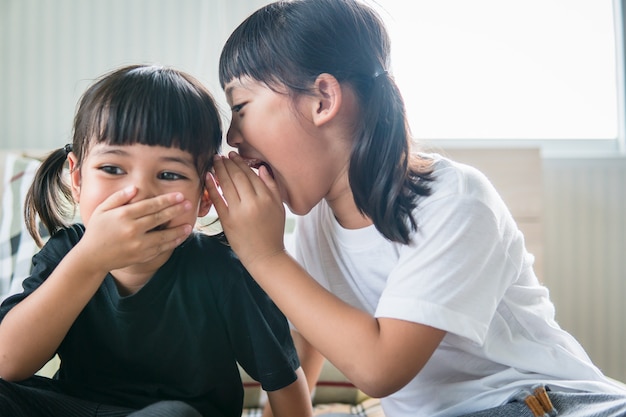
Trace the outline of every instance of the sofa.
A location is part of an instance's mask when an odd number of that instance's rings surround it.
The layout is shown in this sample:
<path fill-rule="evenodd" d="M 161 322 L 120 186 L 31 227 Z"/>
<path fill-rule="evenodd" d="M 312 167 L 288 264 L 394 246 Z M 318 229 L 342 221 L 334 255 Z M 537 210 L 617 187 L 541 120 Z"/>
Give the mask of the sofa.
<path fill-rule="evenodd" d="M 8 295 L 21 291 L 21 281 L 29 274 L 32 257 L 39 249 L 24 227 L 23 208 L 24 197 L 32 181 L 34 174 L 40 163 L 39 157 L 45 156 L 46 151 L 36 150 L 0 150 L 0 288 L 0 299 L 5 299 Z M 340 417 L 359 416 L 366 417 L 385 417 L 378 399 L 370 398 L 356 388 L 330 363 L 326 361 L 312 398 L 315 416 Z M 242 381 L 244 386 L 244 410 L 242 416 L 254 417 L 261 416 L 266 397 L 259 384 L 241 370 Z M 58 367 L 59 360 L 56 356 L 37 373 L 43 376 L 52 377 Z"/>

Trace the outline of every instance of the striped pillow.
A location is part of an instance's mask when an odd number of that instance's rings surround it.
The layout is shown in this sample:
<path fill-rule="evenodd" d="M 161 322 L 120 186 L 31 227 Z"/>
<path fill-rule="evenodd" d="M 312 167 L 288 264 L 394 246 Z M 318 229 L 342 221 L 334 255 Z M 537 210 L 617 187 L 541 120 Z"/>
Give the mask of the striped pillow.
<path fill-rule="evenodd" d="M 1 197 L 0 226 L 0 301 L 14 293 L 21 291 L 21 281 L 28 276 L 30 272 L 32 256 L 40 250 L 26 229 L 23 214 L 23 206 L 25 195 L 33 180 L 34 175 L 41 162 L 38 159 L 26 156 L 16 152 L 0 152 L 0 193 Z"/>

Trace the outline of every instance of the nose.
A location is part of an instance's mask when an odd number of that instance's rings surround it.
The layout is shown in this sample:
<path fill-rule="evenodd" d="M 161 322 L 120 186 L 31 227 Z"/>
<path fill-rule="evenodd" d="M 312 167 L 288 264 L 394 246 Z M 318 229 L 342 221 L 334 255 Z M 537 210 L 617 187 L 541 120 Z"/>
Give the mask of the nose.
<path fill-rule="evenodd" d="M 234 148 L 238 148 L 241 143 L 242 143 L 243 139 L 240 133 L 231 123 L 231 124 L 227 132 L 226 138 L 228 145 Z"/>
<path fill-rule="evenodd" d="M 159 195 L 158 188 L 154 181 L 152 179 L 141 176 L 140 178 L 135 177 L 132 185 L 134 185 L 137 189 L 137 193 L 130 202 L 131 203 L 137 202 L 146 199 L 154 197 Z"/>

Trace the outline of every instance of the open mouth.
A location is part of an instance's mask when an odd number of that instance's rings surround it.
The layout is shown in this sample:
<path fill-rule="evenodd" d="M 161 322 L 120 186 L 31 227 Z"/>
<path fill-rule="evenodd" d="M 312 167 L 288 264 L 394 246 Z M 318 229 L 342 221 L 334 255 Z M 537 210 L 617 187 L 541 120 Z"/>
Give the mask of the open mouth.
<path fill-rule="evenodd" d="M 268 173 L 274 178 L 273 172 L 271 167 L 270 166 L 270 165 L 263 161 L 258 159 L 245 159 L 247 165 L 258 173 L 259 167 L 263 166 L 267 169 Z"/>

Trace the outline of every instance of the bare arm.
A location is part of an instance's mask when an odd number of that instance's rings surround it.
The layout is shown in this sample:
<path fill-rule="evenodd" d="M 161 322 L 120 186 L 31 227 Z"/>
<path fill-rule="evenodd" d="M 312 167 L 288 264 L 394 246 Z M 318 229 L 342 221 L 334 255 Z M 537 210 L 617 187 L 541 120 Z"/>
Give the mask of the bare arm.
<path fill-rule="evenodd" d="M 292 331 L 292 338 L 293 338 L 306 379 L 310 397 L 316 385 L 324 362 L 324 357 L 296 331 Z M 274 416 L 270 402 L 263 411 L 263 417 L 270 417 Z"/>
<path fill-rule="evenodd" d="M 443 338 L 445 332 L 428 326 L 396 319 L 376 318 L 345 303 L 322 287 L 293 259 L 285 252 L 283 243 L 284 209 L 276 185 L 262 166 L 257 177 L 238 156 L 234 155 L 229 159 L 219 159 L 215 161 L 215 171 L 224 195 L 220 196 L 215 183 L 209 180 L 209 192 L 231 245 L 253 277 L 263 288 L 306 339 L 365 393 L 374 397 L 386 396 L 403 387 L 421 370 Z"/>
<path fill-rule="evenodd" d="M 308 417 L 312 416 L 312 407 L 306 383 L 306 380 L 302 368 L 298 368 L 296 372 L 298 376 L 297 380 L 288 386 L 282 389 L 268 392 L 268 400 L 275 417 L 292 417 L 297 416 Z"/>
<path fill-rule="evenodd" d="M 171 194 L 131 204 L 125 205 L 134 196 L 134 192 L 118 192 L 103 202 L 90 221 L 90 227 L 81 240 L 63 259 L 42 285 L 8 312 L 0 324 L 0 377 L 6 380 L 20 380 L 31 376 L 53 356 L 72 324 L 96 291 L 109 271 L 135 263 L 141 260 L 148 260 L 175 247 L 191 231 L 189 225 L 156 232 L 147 233 L 166 219 L 170 219 L 189 209 L 189 204 L 181 202 L 179 195 Z"/>
<path fill-rule="evenodd" d="M 316 387 L 325 359 L 300 333 L 296 331 L 292 331 L 292 336 L 295 345 L 298 352 L 300 361 L 305 374 L 310 394 L 312 394 Z"/>
<path fill-rule="evenodd" d="M 374 397 L 386 396 L 402 388 L 422 369 L 444 336 L 443 331 L 415 323 L 395 319 L 375 318 L 346 304 L 320 286 L 291 258 L 284 252 L 261 262 L 256 262 L 248 269 L 285 314 L 308 340 L 358 387 L 367 394 Z"/>

